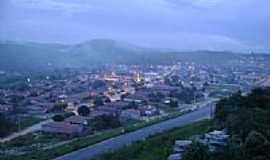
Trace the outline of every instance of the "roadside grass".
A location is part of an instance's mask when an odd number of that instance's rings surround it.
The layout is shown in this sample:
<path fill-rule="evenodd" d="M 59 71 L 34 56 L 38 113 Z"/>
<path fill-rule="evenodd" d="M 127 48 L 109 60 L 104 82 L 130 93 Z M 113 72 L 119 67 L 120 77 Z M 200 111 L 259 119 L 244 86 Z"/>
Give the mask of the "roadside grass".
<path fill-rule="evenodd" d="M 21 121 L 19 126 L 18 126 L 20 129 L 21 130 L 31 126 L 40 122 L 44 120 L 39 118 L 33 117 L 28 117 L 26 118 L 25 118 Z"/>
<path fill-rule="evenodd" d="M 207 120 L 199 122 L 187 126 L 169 131 L 156 136 L 151 137 L 142 142 L 138 142 L 126 147 L 114 152 L 105 154 L 101 156 L 94 160 L 128 160 L 126 159 L 133 160 L 166 160 L 168 157 L 172 152 L 173 146 L 175 142 L 175 140 L 183 139 L 187 139 L 194 135 L 202 134 L 207 132 L 211 129 L 213 124 L 211 120 Z"/>
<path fill-rule="evenodd" d="M 22 136 L 19 137 L 14 139 L 14 140 L 1 144 L 0 145 L 0 149 L 11 149 L 15 147 L 26 147 L 31 146 L 37 144 L 43 144 L 55 142 L 58 142 L 65 139 L 48 134 L 43 134 L 39 132 L 36 133 L 32 133 Z"/>
<path fill-rule="evenodd" d="M 75 139 L 71 142 L 57 147 L 45 150 L 40 150 L 37 148 L 31 152 L 21 156 L 3 156 L 5 155 L 0 156 L 0 160 L 49 160 L 63 155 L 86 147 L 100 142 L 120 135 L 126 133 L 134 131 L 163 121 L 175 118 L 185 113 L 173 113 L 165 117 L 161 117 L 145 122 L 136 123 L 125 127 L 121 127 L 101 132 L 95 133 L 97 134 L 89 135 L 84 137 L 80 137 Z"/>
<path fill-rule="evenodd" d="M 65 154 L 88 146 L 99 142 L 104 140 L 118 135 L 121 133 L 121 129 L 119 128 L 108 131 L 106 131 L 102 133 L 94 135 L 89 135 L 91 136 L 77 138 L 77 139 L 67 144 L 61 146 L 46 150 L 38 150 L 38 148 L 37 147 L 35 151 L 34 149 L 31 153 L 20 156 L 1 156 L 0 160 L 48 160 L 53 159 L 57 157 Z"/>

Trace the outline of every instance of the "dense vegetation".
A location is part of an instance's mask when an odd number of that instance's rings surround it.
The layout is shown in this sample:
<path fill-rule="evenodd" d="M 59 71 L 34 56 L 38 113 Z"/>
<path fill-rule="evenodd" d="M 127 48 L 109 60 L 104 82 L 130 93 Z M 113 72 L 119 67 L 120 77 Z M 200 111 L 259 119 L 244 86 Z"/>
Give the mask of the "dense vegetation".
<path fill-rule="evenodd" d="M 194 145 L 188 150 L 184 159 L 187 160 L 204 160 L 206 156 L 210 160 L 217 160 L 215 159 L 224 160 L 270 160 L 270 88 L 263 89 L 259 88 L 253 90 L 249 95 L 243 96 L 240 92 L 234 93 L 231 97 L 225 98 L 219 101 L 216 106 L 215 120 L 215 124 L 216 128 L 221 129 L 225 128 L 230 136 L 230 140 L 228 145 L 222 153 L 212 153 L 206 152 L 207 148 L 199 145 Z"/>
<path fill-rule="evenodd" d="M 186 160 L 209 160 L 210 158 L 210 154 L 209 150 L 207 146 L 201 143 L 195 142 L 191 144 L 192 145 L 188 147 L 186 152 L 183 155 L 183 159 Z"/>
<path fill-rule="evenodd" d="M 221 157 L 225 157 L 222 159 L 229 159 L 233 160 L 244 159 L 249 159 L 256 160 L 254 159 L 266 160 L 270 159 L 270 94 L 270 88 L 263 89 L 259 88 L 254 90 L 246 96 L 242 96 L 240 91 L 228 98 L 223 99 L 217 104 L 215 120 L 217 124 L 217 126 L 228 129 L 228 132 L 231 136 L 231 143 L 228 148 L 225 152 Z"/>
<path fill-rule="evenodd" d="M 0 137 L 4 137 L 8 135 L 14 131 L 18 130 L 17 129 L 16 125 L 4 115 L 2 114 L 0 114 Z"/>
<path fill-rule="evenodd" d="M 120 127 L 120 122 L 117 117 L 110 115 L 100 115 L 102 116 L 98 116 L 92 121 L 93 129 L 97 130 L 110 129 L 118 127 Z"/>

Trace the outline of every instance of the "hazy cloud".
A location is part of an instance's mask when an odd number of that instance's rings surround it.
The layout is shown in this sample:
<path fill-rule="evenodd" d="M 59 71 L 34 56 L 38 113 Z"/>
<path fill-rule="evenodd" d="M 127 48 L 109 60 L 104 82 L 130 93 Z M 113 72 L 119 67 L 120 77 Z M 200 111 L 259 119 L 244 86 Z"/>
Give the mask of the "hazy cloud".
<path fill-rule="evenodd" d="M 270 37 L 269 33 L 270 23 L 270 1 L 266 0 L 164 0 L 133 0 L 129 1 L 125 0 L 52 0 L 0 0 L 0 39 L 5 40 L 26 40 L 48 42 L 54 42 L 73 43 L 96 38 L 106 38 L 115 39 L 152 47 L 187 49 L 206 49 L 248 51 L 246 50 L 270 51 Z"/>

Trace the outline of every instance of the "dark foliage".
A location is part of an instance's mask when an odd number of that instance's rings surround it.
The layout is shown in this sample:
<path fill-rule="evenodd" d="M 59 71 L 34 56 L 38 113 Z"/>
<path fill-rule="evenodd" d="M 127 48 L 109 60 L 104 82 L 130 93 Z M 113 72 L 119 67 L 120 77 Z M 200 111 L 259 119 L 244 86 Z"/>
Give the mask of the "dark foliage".
<path fill-rule="evenodd" d="M 159 92 L 154 92 L 152 93 L 151 93 L 147 96 L 149 96 L 151 101 L 156 102 L 161 102 L 165 97 L 165 95 L 163 93 Z"/>
<path fill-rule="evenodd" d="M 189 146 L 186 152 L 185 152 L 183 156 L 183 160 L 209 160 L 210 158 L 210 154 L 207 146 L 204 145 L 200 143 L 192 143 L 191 146 Z"/>
<path fill-rule="evenodd" d="M 78 114 L 82 116 L 88 116 L 90 113 L 90 109 L 86 106 L 80 106 L 78 109 Z"/>
<path fill-rule="evenodd" d="M 100 106 L 104 105 L 104 103 L 102 97 L 99 96 L 95 98 L 94 101 L 94 105 L 96 106 Z"/>
<path fill-rule="evenodd" d="M 225 151 L 223 157 L 229 157 L 233 160 L 247 159 L 256 160 L 254 159 L 266 160 L 270 159 L 270 147 L 269 143 L 270 137 L 270 88 L 259 88 L 254 90 L 246 96 L 242 96 L 240 92 L 236 93 L 230 97 L 219 101 L 216 107 L 215 120 L 218 127 L 223 128 L 227 128 L 229 133 L 231 136 L 231 144 L 229 145 L 229 149 Z"/>
<path fill-rule="evenodd" d="M 110 115 L 101 115 L 103 116 L 99 116 L 94 119 L 92 123 L 93 124 L 93 128 L 96 130 L 100 130 L 105 129 L 115 128 L 120 126 L 120 122 L 118 118 L 118 117 Z"/>
<path fill-rule="evenodd" d="M 60 115 L 56 115 L 51 118 L 55 121 L 58 122 L 64 121 L 65 117 L 64 119 L 64 116 Z"/>
<path fill-rule="evenodd" d="M 173 91 L 170 93 L 170 97 L 173 97 L 178 99 L 178 100 L 188 104 L 191 104 L 193 101 L 202 97 L 202 95 L 198 94 L 196 90 L 193 88 L 184 88 L 181 90 L 177 90 Z"/>
<path fill-rule="evenodd" d="M 174 99 L 170 99 L 169 107 L 170 106 L 172 108 L 177 108 L 178 106 L 178 101 Z"/>
<path fill-rule="evenodd" d="M 62 112 L 67 106 L 67 104 L 65 103 L 56 103 L 52 109 L 50 110 L 53 112 Z"/>
<path fill-rule="evenodd" d="M 0 137 L 2 137 L 6 136 L 11 133 L 11 132 L 16 131 L 16 124 L 14 124 L 11 120 L 7 119 L 5 115 L 1 114 L 0 115 Z"/>

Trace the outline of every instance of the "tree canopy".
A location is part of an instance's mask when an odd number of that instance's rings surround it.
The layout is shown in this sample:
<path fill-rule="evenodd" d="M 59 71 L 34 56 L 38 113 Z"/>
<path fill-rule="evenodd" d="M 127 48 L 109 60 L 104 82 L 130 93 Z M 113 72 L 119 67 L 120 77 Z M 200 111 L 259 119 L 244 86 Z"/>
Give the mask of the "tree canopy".
<path fill-rule="evenodd" d="M 78 114 L 82 116 L 88 116 L 90 113 L 90 109 L 86 106 L 82 105 L 84 106 L 80 106 L 78 109 Z"/>
<path fill-rule="evenodd" d="M 231 140 L 232 142 L 229 146 L 230 148 L 234 148 L 234 153 L 235 151 L 238 153 L 233 156 L 229 159 L 256 159 L 265 160 L 270 159 L 270 142 L 269 144 L 270 138 L 270 88 L 257 88 L 247 95 L 243 96 L 240 92 L 234 93 L 231 97 L 222 99 L 217 103 L 215 115 L 215 119 L 217 127 L 222 128 L 226 128 L 231 136 Z M 232 155 L 232 149 L 229 149 L 223 157 L 228 157 L 225 155 Z"/>

